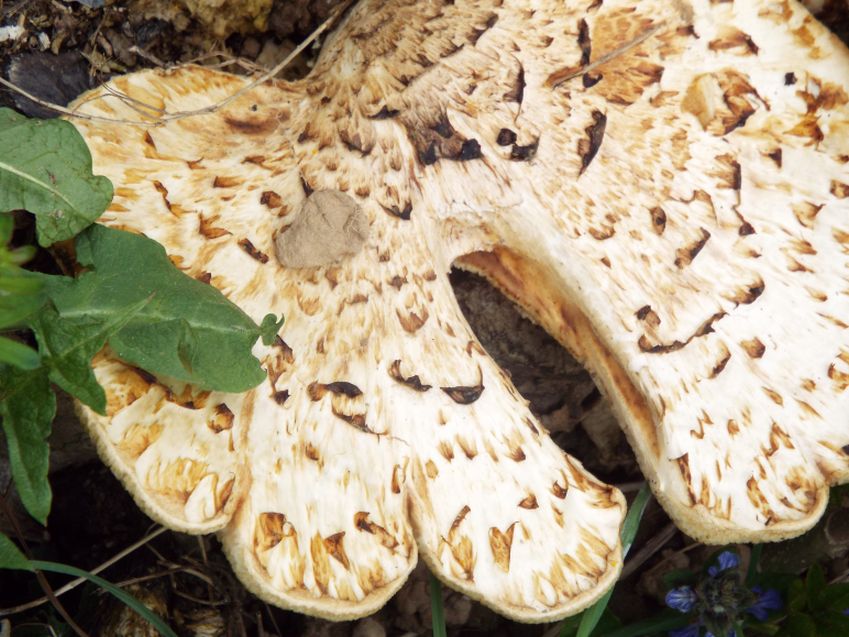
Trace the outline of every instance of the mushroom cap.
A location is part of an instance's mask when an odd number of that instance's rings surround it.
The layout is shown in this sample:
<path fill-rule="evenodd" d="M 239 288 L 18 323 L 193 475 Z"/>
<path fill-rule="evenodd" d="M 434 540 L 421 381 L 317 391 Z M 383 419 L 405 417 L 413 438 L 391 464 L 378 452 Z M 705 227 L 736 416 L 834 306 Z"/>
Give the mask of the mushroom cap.
<path fill-rule="evenodd" d="M 483 350 L 460 313 L 446 275 L 453 263 L 483 274 L 577 356 L 609 398 L 659 501 L 685 533 L 709 543 L 776 540 L 800 534 L 820 518 L 830 486 L 849 477 L 849 345 L 846 255 L 849 251 L 849 52 L 796 1 L 543 0 L 539 2 L 364 0 L 329 39 L 311 76 L 298 83 L 265 82 L 216 112 L 145 126 L 74 120 L 91 147 L 95 168 L 116 184 L 116 197 L 100 222 L 154 237 L 182 270 L 215 286 L 257 321 L 269 311 L 287 317 L 278 342 L 253 348 L 269 375 L 264 384 L 242 395 L 207 393 L 143 374 L 103 352 L 93 364 L 110 400 L 106 417 L 79 408 L 103 455 L 149 514 L 172 528 L 197 533 L 218 531 L 235 570 L 246 586 L 273 604 L 343 620 L 375 611 L 403 582 L 420 554 L 440 580 L 521 621 L 549 621 L 578 612 L 602 595 L 620 571 L 619 529 L 625 505 L 620 492 L 597 481 L 552 442 L 508 379 Z M 248 80 L 196 66 L 126 75 L 80 98 L 81 113 L 138 120 L 134 104 L 114 98 L 115 90 L 170 113 L 206 106 L 246 86 Z M 274 257 L 275 240 L 296 221 L 310 193 L 341 190 L 358 204 L 370 227 L 362 249 L 319 267 L 285 268 Z"/>

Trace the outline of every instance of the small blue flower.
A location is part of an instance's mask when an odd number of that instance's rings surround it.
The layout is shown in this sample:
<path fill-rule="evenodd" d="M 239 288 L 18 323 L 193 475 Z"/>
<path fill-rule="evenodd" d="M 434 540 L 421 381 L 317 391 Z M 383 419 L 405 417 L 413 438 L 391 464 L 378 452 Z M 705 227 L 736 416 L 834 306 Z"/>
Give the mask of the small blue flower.
<path fill-rule="evenodd" d="M 682 586 L 670 590 L 665 597 L 665 602 L 667 606 L 682 613 L 688 613 L 692 611 L 697 601 L 697 595 L 691 586 Z"/>
<path fill-rule="evenodd" d="M 708 574 L 712 577 L 714 577 L 723 571 L 739 566 L 740 561 L 738 555 L 730 551 L 724 551 L 718 556 L 717 560 L 718 566 L 712 566 L 708 568 Z"/>
<path fill-rule="evenodd" d="M 777 590 L 773 589 L 768 589 L 764 591 L 759 587 L 756 586 L 751 589 L 757 596 L 755 603 L 745 610 L 758 620 L 762 622 L 767 620 L 770 611 L 780 610 L 783 606 L 782 598 Z"/>

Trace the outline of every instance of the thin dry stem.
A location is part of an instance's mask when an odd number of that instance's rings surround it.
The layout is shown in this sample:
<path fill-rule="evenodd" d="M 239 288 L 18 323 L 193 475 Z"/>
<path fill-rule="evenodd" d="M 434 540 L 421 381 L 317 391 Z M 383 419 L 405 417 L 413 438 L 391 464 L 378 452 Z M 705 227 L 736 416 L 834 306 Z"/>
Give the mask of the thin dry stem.
<path fill-rule="evenodd" d="M 676 526 L 670 522 L 658 533 L 649 539 L 644 546 L 629 559 L 624 566 L 620 576 L 619 581 L 623 580 L 635 572 L 641 566 L 660 550 L 664 545 L 672 539 L 677 531 Z"/>
<path fill-rule="evenodd" d="M 68 625 L 72 631 L 80 637 L 88 637 L 87 633 L 79 626 L 69 614 L 57 597 L 42 571 L 35 569 L 34 574 L 40 586 L 45 594 L 46 601 L 49 601 L 56 611 Z M 16 535 L 21 544 L 21 548 L 28 559 L 31 559 L 31 553 L 24 537 L 18 521 L 7 500 L 4 494 L 0 499 L 5 514 L 12 525 Z"/>
<path fill-rule="evenodd" d="M 639 35 L 610 52 L 603 55 L 593 62 L 576 68 L 570 66 L 556 71 L 549 76 L 544 84 L 549 88 L 554 88 L 574 78 L 585 74 L 591 72 L 598 67 L 626 53 L 644 42 L 660 30 L 665 25 L 661 23 L 652 28 L 647 30 Z"/>
<path fill-rule="evenodd" d="M 96 575 L 148 543 L 166 531 L 165 527 L 160 527 L 137 542 L 131 545 L 96 567 L 89 572 L 94 575 Z M 15 614 L 32 609 L 51 601 L 47 595 L 28 602 L 11 608 L 0 609 L 0 616 L 6 616 Z M 69 582 L 53 592 L 54 596 L 58 597 L 72 590 L 81 584 L 87 581 L 85 578 L 80 577 Z"/>

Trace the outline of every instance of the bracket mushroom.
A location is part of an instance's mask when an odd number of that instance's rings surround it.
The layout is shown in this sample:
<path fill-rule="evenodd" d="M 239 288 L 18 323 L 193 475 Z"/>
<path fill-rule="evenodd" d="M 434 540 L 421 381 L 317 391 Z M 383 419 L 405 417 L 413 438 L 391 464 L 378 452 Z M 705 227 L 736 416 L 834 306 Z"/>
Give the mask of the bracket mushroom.
<path fill-rule="evenodd" d="M 443 582 L 521 621 L 549 621 L 578 612 L 601 596 L 620 571 L 623 498 L 555 447 L 506 376 L 483 351 L 456 304 L 446 275 L 453 263 L 483 274 L 582 360 L 611 401 L 655 494 L 682 531 L 707 542 L 776 540 L 800 534 L 817 522 L 831 485 L 849 480 L 849 305 L 846 269 L 849 250 L 849 52 L 796 1 L 630 0 L 452 1 L 363 0 L 330 37 L 312 74 L 302 82 L 265 82 L 213 113 L 142 126 L 74 120 L 91 147 L 95 168 L 116 184 L 116 198 L 100 222 L 144 233 L 160 242 L 184 271 L 214 285 L 256 319 L 271 311 L 287 317 L 276 345 L 256 347 L 269 379 L 246 395 L 209 394 L 147 377 L 104 352 L 94 366 L 110 400 L 107 417 L 79 409 L 104 457 L 150 515 L 170 527 L 193 533 L 218 531 L 234 568 L 246 586 L 271 603 L 336 620 L 372 613 L 400 587 L 420 555 Z M 171 113 L 219 101 L 248 85 L 246 79 L 197 66 L 121 76 L 79 100 L 80 113 L 137 120 L 135 105 L 115 98 L 117 92 Z M 286 267 L 273 257 L 275 232 L 292 222 L 310 193 L 339 190 L 356 203 L 368 225 L 362 247 L 311 267 Z"/>

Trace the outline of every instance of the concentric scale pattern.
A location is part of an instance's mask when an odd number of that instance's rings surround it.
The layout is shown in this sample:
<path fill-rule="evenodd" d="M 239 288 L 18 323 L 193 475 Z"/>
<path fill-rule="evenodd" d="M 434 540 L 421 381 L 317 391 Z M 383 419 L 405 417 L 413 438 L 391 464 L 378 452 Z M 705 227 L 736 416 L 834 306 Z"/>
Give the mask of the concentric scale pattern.
<path fill-rule="evenodd" d="M 521 621 L 548 621 L 580 611 L 610 587 L 621 568 L 618 536 L 625 500 L 556 448 L 505 375 L 482 350 L 457 306 L 446 275 L 454 262 L 486 276 L 583 361 L 610 399 L 658 499 L 686 533 L 706 541 L 772 540 L 797 535 L 815 523 L 827 502 L 827 487 L 849 476 L 849 95 L 849 52 L 794 0 L 390 0 L 364 0 L 330 38 L 312 75 L 298 83 L 268 82 L 212 114 L 140 125 L 74 120 L 92 148 L 96 170 L 114 181 L 117 197 L 100 222 L 147 235 L 162 243 L 178 268 L 216 287 L 257 320 L 270 311 L 287 317 L 276 344 L 254 349 L 269 376 L 261 386 L 243 395 L 204 393 L 126 366 L 104 350 L 94 364 L 110 400 L 106 418 L 81 409 L 103 455 L 150 515 L 177 530 L 219 533 L 237 574 L 255 593 L 281 606 L 337 619 L 372 613 L 400 587 L 420 555 L 444 582 Z M 356 255 L 316 268 L 286 269 L 275 259 L 275 238 L 293 222 L 310 192 L 340 190 L 355 200 L 369 221 L 368 240 Z M 171 113 L 207 106 L 241 89 L 248 80 L 197 67 L 122 76 L 78 101 L 82 113 L 138 121 L 138 102 L 117 99 L 115 92 Z"/>

